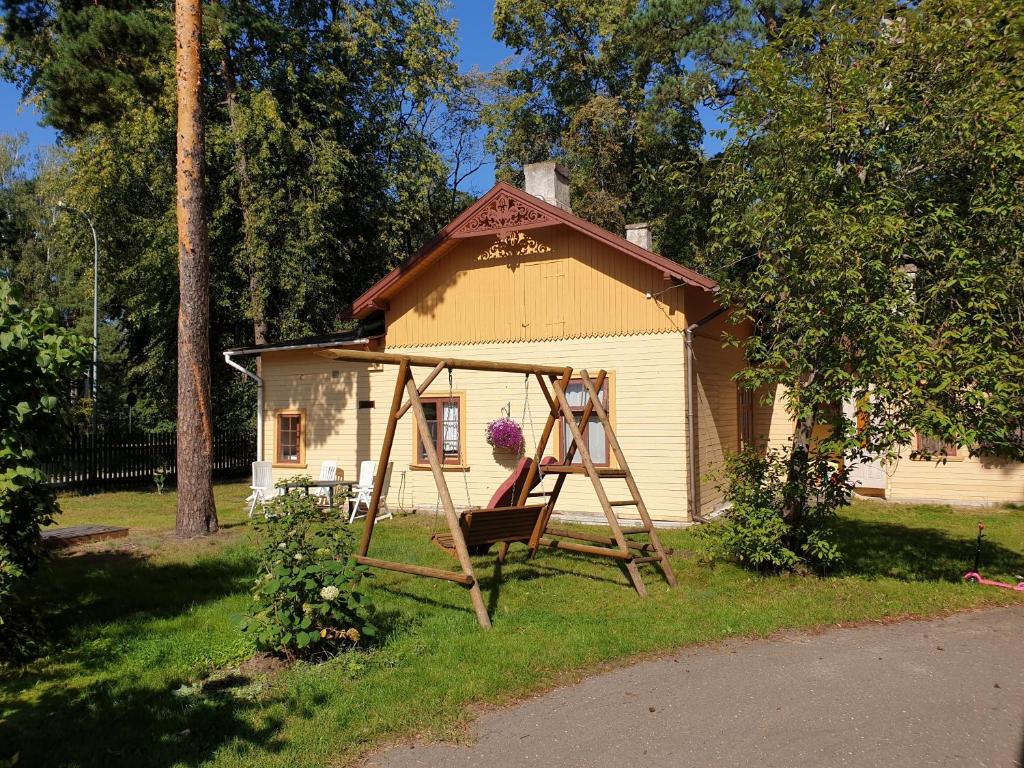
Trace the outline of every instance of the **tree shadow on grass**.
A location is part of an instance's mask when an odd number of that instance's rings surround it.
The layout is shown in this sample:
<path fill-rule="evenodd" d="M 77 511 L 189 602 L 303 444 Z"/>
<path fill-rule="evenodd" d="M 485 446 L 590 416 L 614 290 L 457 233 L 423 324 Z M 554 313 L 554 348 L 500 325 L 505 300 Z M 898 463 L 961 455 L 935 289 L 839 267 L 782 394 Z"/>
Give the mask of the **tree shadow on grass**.
<path fill-rule="evenodd" d="M 842 573 L 850 575 L 893 578 L 908 581 L 938 581 L 957 582 L 974 566 L 975 540 L 955 536 L 933 528 L 910 527 L 896 522 L 882 522 L 840 518 L 835 525 L 843 558 Z M 1024 554 L 1006 548 L 986 539 L 982 546 L 981 573 L 1004 577 L 1024 573 Z"/>
<path fill-rule="evenodd" d="M 231 691 L 212 691 L 187 697 L 178 696 L 172 688 L 160 690 L 133 685 L 130 680 L 107 680 L 82 687 L 51 684 L 39 696 L 13 701 L 5 696 L 4 717 L 0 722 L 0 760 L 19 754 L 19 766 L 80 766 L 168 768 L 175 765 L 198 766 L 208 761 L 219 748 L 231 742 L 243 753 L 248 743 L 262 750 L 277 751 L 282 746 L 276 735 L 282 724 L 280 718 L 265 717 L 254 725 L 259 704 L 232 695 Z M 243 677 L 234 682 L 249 682 Z"/>
<path fill-rule="evenodd" d="M 38 606 L 52 638 L 61 643 L 68 629 L 104 625 L 117 620 L 133 617 L 159 618 L 179 615 L 189 608 L 215 601 L 228 595 L 247 592 L 256 567 L 254 559 L 246 555 L 209 557 L 191 562 L 158 563 L 145 556 L 123 551 L 106 551 L 57 558 L 49 562 L 32 582 L 28 598 Z"/>
<path fill-rule="evenodd" d="M 21 766 L 199 766 L 227 743 L 244 751 L 247 744 L 271 751 L 280 748 L 274 740 L 281 721 L 261 715 L 261 680 L 242 672 L 205 689 L 190 679 L 147 681 L 137 664 L 159 667 L 175 638 L 154 642 L 152 619 L 187 615 L 191 608 L 247 591 L 253 565 L 243 553 L 229 554 L 187 563 L 156 563 L 133 553 L 116 551 L 54 559 L 33 583 L 30 596 L 41 608 L 43 622 L 53 655 L 19 670 L 11 670 L 0 677 L 0 761 L 19 752 Z M 198 642 L 190 635 L 184 642 Z"/>

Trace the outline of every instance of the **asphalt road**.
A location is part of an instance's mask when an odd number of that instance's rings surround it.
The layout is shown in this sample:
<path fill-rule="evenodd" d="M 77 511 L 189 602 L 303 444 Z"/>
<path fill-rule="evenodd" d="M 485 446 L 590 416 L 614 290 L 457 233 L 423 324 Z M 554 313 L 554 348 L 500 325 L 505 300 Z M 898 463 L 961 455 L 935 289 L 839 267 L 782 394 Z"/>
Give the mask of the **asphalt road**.
<path fill-rule="evenodd" d="M 473 746 L 404 744 L 371 757 L 367 764 L 376 768 L 491 766 L 623 767 L 628 766 L 736 766 L 764 768 L 855 766 L 914 768 L 929 766 L 1024 767 L 1024 611 L 1024 607 L 962 614 L 943 619 L 831 630 L 818 634 L 792 634 L 763 641 L 732 641 L 715 647 L 697 648 L 604 674 L 499 711 L 488 712 L 473 724 Z"/>

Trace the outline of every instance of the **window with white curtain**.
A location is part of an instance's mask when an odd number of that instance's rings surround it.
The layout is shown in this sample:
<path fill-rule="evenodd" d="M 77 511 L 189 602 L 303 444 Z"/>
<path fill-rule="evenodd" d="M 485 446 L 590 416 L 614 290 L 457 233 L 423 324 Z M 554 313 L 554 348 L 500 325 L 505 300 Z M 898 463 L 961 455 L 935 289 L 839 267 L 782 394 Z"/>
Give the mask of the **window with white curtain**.
<path fill-rule="evenodd" d="M 423 435 L 417 429 L 417 441 L 416 464 L 428 464 L 425 442 L 432 444 L 442 464 L 455 465 L 463 465 L 462 444 L 462 404 L 461 395 L 450 398 L 424 398 L 422 402 L 428 428 L 428 435 Z"/>

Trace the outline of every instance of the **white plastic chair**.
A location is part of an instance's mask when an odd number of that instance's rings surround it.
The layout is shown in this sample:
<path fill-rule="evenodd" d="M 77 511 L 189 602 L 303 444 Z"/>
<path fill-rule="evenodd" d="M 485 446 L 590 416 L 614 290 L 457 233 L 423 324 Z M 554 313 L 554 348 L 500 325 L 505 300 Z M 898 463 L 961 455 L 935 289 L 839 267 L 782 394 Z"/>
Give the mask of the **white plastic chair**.
<path fill-rule="evenodd" d="M 350 513 L 348 522 L 351 524 L 357 517 L 365 516 L 370 505 L 374 489 L 374 481 L 377 469 L 377 461 L 367 460 L 360 462 L 358 483 L 353 489 L 353 496 L 350 500 Z M 393 462 L 389 462 L 384 476 L 379 509 L 385 514 L 378 514 L 377 521 L 393 517 L 386 500 L 392 472 Z M 364 507 L 366 511 L 360 513 L 360 507 Z"/>
<path fill-rule="evenodd" d="M 325 461 L 321 463 L 319 479 L 320 481 L 337 480 L 337 461 Z M 329 493 L 329 489 L 322 487 L 310 488 L 310 495 L 321 497 L 317 500 L 325 505 L 330 497 Z"/>
<path fill-rule="evenodd" d="M 258 504 L 265 504 L 274 494 L 274 486 L 272 474 L 272 462 L 257 461 L 252 463 L 252 483 L 250 487 L 251 495 L 245 500 L 249 503 L 248 516 L 252 517 Z"/>

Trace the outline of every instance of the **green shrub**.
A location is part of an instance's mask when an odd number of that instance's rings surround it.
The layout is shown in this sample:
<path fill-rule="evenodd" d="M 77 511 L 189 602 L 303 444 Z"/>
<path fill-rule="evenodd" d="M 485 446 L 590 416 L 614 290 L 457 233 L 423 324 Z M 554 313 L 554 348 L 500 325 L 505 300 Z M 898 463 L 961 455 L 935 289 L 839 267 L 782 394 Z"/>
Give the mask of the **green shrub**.
<path fill-rule="evenodd" d="M 87 342 L 79 335 L 56 324 L 54 311 L 48 307 L 26 308 L 9 281 L 0 279 L 0 659 L 17 659 L 33 653 L 36 641 L 31 607 L 18 601 L 18 586 L 37 566 L 41 556 L 40 526 L 51 523 L 60 510 L 40 466 L 40 452 L 64 440 L 70 427 L 72 381 L 81 375 L 88 352 Z"/>
<path fill-rule="evenodd" d="M 823 456 L 808 456 L 805 461 L 793 461 L 789 451 L 771 450 L 764 453 L 748 451 L 730 456 L 726 461 L 724 492 L 732 508 L 725 519 L 705 528 L 704 534 L 716 549 L 741 563 L 759 570 L 793 570 L 808 566 L 821 569 L 837 564 L 842 559 L 831 525 L 839 508 L 849 502 L 848 468 L 840 468 Z M 794 519 L 787 520 L 783 512 L 795 503 L 800 503 L 803 513 Z"/>
<path fill-rule="evenodd" d="M 355 563 L 353 534 L 342 522 L 335 511 L 321 509 L 312 497 L 298 492 L 275 497 L 253 521 L 258 539 L 260 566 L 253 590 L 253 606 L 242 628 L 255 638 L 258 648 L 290 658 L 320 659 L 332 656 L 375 634 L 370 603 L 358 587 L 367 570 Z"/>

